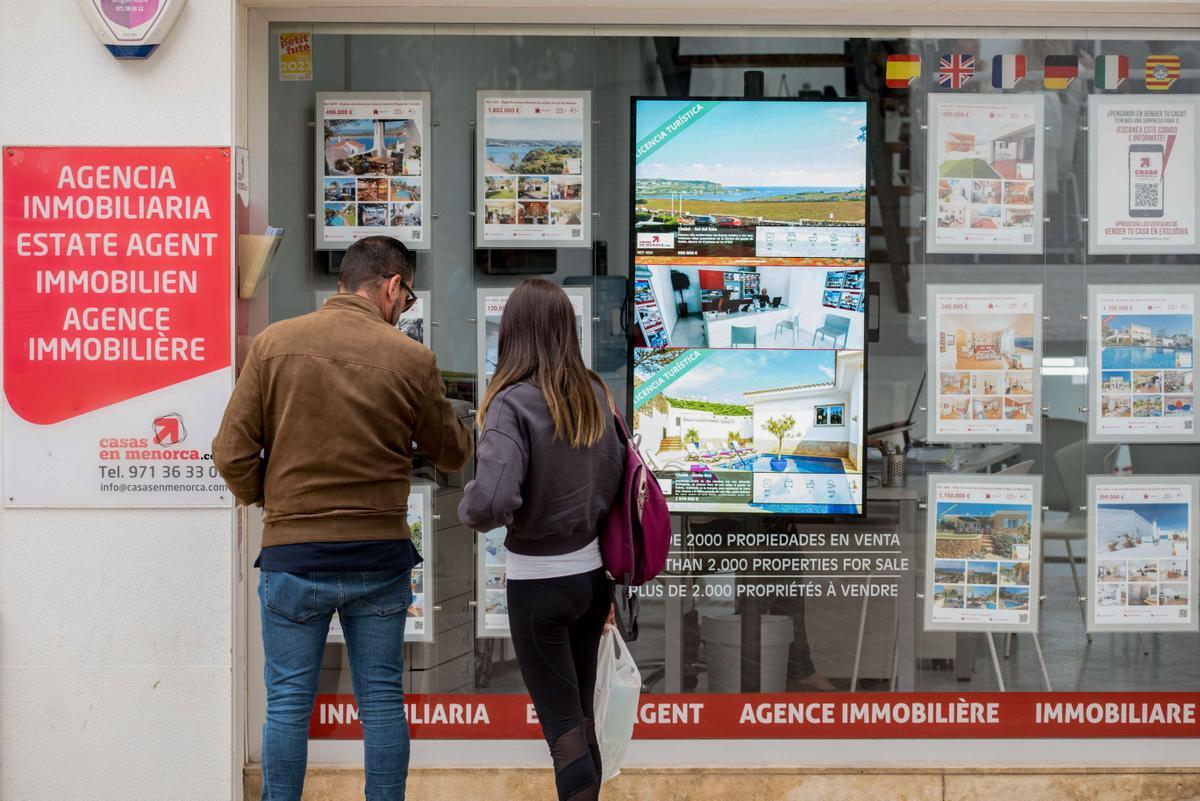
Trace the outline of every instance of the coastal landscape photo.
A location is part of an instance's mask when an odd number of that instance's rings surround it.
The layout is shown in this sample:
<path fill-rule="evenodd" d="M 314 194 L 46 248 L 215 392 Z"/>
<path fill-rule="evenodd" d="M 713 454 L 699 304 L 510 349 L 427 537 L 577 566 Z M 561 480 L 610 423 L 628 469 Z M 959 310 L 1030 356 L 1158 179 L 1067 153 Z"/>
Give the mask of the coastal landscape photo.
<path fill-rule="evenodd" d="M 710 112 L 666 141 L 637 163 L 635 179 L 635 225 L 639 230 L 668 231 L 683 225 L 706 225 L 729 228 L 763 225 L 863 226 L 865 222 L 865 112 L 853 104 L 809 104 L 797 102 L 731 101 L 714 103 Z M 679 100 L 638 100 L 635 138 L 642 140 L 680 111 Z"/>

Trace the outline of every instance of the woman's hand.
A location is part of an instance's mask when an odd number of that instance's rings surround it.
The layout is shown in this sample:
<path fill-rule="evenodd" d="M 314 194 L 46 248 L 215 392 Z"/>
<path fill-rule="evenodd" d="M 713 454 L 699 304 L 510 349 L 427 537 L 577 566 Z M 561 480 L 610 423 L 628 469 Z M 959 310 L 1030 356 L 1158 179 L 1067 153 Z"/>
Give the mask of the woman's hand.
<path fill-rule="evenodd" d="M 610 608 L 606 620 L 606 625 L 617 626 L 616 622 L 615 601 L 610 604 Z"/>

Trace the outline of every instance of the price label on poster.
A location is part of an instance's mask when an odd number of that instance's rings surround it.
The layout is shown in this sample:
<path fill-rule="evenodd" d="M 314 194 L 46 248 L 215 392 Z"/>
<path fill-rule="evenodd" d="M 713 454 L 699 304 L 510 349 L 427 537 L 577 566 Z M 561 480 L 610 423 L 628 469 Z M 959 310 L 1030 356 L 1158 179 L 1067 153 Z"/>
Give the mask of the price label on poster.
<path fill-rule="evenodd" d="M 542 91 L 529 93 L 482 91 L 477 94 L 476 239 L 477 247 L 591 247 L 591 148 L 590 91 L 564 92 Z"/>
<path fill-rule="evenodd" d="M 1185 476 L 1143 476 L 1121 477 L 1089 476 L 1088 549 L 1089 554 L 1088 631 L 1196 631 L 1200 628 L 1195 609 L 1197 570 L 1200 565 L 1195 545 L 1196 519 L 1195 507 L 1200 488 L 1200 478 Z"/>
<path fill-rule="evenodd" d="M 1089 364 L 1099 367 L 1089 371 L 1089 439 L 1094 442 L 1173 442 L 1190 443 L 1200 441 L 1197 431 L 1194 392 L 1195 372 L 1193 342 L 1200 285 L 1178 285 L 1170 286 L 1140 286 L 1136 292 L 1125 286 L 1089 286 Z"/>
<path fill-rule="evenodd" d="M 230 151 L 226 148 L 6 148 L 4 162 L 5 499 L 10 506 L 203 506 L 228 504 L 229 494 L 212 464 L 210 445 L 231 387 Z"/>
<path fill-rule="evenodd" d="M 1200 95 L 1160 97 L 1129 95 L 1091 95 L 1089 99 L 1089 252 L 1096 254 L 1159 254 L 1200 252 L 1200 213 L 1197 199 L 1199 166 L 1196 116 L 1200 113 Z"/>
<path fill-rule="evenodd" d="M 928 404 L 930 441 L 938 442 L 1040 442 L 1041 434 L 1042 290 L 1040 286 L 932 285 L 928 287 L 928 368 L 933 380 L 932 402 Z"/>
<path fill-rule="evenodd" d="M 316 186 L 316 248 L 321 249 L 345 249 L 354 241 L 374 234 L 395 237 L 414 250 L 430 248 L 429 225 L 429 92 L 393 93 L 317 93 Z"/>
<path fill-rule="evenodd" d="M 479 288 L 477 292 L 477 379 L 481 398 L 495 373 L 499 356 L 499 341 L 501 320 L 509 297 L 513 290 L 509 288 Z M 567 286 L 562 288 L 569 298 L 576 315 L 576 328 L 584 363 L 588 367 L 592 367 L 592 296 L 590 287 Z"/>
<path fill-rule="evenodd" d="M 1044 99 L 1043 95 L 979 96 L 935 94 L 929 95 L 927 252 L 934 253 L 1042 253 L 1044 184 Z"/>
<path fill-rule="evenodd" d="M 925 629 L 955 631 L 1037 631 L 1040 566 L 1041 476 L 981 476 L 944 474 L 928 476 L 928 524 L 925 601 Z"/>

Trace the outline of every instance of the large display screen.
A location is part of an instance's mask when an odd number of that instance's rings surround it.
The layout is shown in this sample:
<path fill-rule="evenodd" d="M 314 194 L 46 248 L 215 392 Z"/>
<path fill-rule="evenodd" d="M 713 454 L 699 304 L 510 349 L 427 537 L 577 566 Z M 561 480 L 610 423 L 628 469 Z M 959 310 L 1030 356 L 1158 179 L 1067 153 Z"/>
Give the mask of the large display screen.
<path fill-rule="evenodd" d="M 632 221 L 634 334 L 632 347 L 633 425 L 673 511 L 702 513 L 857 514 L 862 513 L 866 281 L 866 104 L 858 101 L 805 101 L 782 99 L 633 98 Z"/>

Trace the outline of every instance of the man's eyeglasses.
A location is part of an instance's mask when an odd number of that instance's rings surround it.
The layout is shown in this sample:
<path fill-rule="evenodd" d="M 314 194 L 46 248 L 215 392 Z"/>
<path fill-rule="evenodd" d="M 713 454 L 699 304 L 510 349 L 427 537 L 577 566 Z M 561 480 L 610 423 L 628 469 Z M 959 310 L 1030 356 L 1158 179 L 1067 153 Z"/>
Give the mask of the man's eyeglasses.
<path fill-rule="evenodd" d="M 409 311 L 419 298 L 414 291 L 405 281 L 401 276 L 399 283 L 405 297 L 403 302 L 402 311 Z M 399 273 L 392 276 L 388 276 L 383 280 L 390 280 L 391 277 L 398 277 Z"/>

